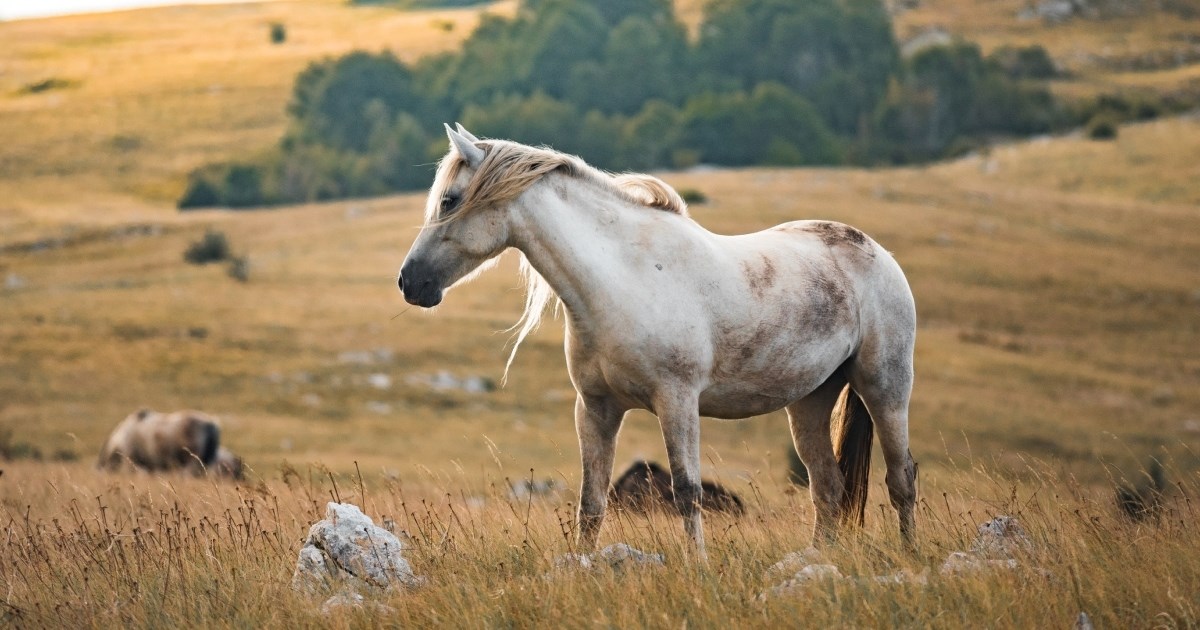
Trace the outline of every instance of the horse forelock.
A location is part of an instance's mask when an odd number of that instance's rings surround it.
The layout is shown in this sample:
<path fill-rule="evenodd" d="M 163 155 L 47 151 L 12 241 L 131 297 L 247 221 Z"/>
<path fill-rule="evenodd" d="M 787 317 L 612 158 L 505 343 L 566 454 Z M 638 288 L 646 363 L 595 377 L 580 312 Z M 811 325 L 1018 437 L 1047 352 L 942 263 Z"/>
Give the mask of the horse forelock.
<path fill-rule="evenodd" d="M 658 178 L 643 174 L 629 173 L 615 176 L 589 166 L 580 158 L 546 148 L 529 146 L 503 140 L 485 140 L 478 143 L 485 153 L 485 158 L 467 184 L 455 213 L 449 217 L 437 217 L 441 201 L 467 164 L 454 148 L 441 161 L 426 205 L 426 221 L 448 221 L 482 207 L 515 199 L 550 172 L 559 172 L 574 178 L 592 182 L 615 193 L 631 203 L 687 216 L 687 205 L 673 188 Z"/>

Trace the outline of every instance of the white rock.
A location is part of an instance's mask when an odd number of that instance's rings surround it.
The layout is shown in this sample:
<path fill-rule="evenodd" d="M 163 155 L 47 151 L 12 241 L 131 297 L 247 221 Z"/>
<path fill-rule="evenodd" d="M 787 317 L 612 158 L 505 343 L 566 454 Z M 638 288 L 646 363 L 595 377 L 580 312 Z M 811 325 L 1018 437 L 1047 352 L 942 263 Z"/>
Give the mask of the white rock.
<path fill-rule="evenodd" d="M 393 614 L 397 611 L 389 606 L 376 602 L 368 602 L 363 595 L 355 592 L 348 592 L 335 595 L 329 598 L 322 604 L 321 609 L 322 614 L 327 615 L 331 615 L 341 608 L 348 608 L 355 609 L 362 608 L 368 604 L 372 610 L 378 613 L 385 614 Z"/>
<path fill-rule="evenodd" d="M 361 594 L 352 592 L 335 595 L 329 598 L 322 604 L 321 609 L 322 614 L 326 615 L 330 615 L 339 608 L 347 607 L 354 608 L 360 607 L 366 599 Z"/>
<path fill-rule="evenodd" d="M 579 570 L 588 571 L 606 568 L 617 571 L 622 571 L 629 569 L 652 567 L 661 567 L 665 565 L 664 556 L 660 554 L 646 553 L 623 543 L 616 543 L 605 547 L 600 551 L 590 554 L 569 553 L 556 557 L 553 562 L 554 572 L 546 575 L 547 580 L 553 578 L 556 573 Z"/>
<path fill-rule="evenodd" d="M 368 401 L 365 405 L 367 410 L 379 415 L 389 415 L 392 411 L 392 406 L 388 403 L 380 401 Z"/>
<path fill-rule="evenodd" d="M 768 568 L 764 575 L 765 579 L 779 579 L 793 575 L 809 565 L 827 563 L 819 550 L 811 546 L 803 550 L 791 552 L 786 555 L 778 562 Z"/>
<path fill-rule="evenodd" d="M 313 525 L 300 552 L 292 583 L 294 589 L 309 593 L 323 592 L 338 583 L 344 582 L 352 589 L 358 586 L 383 590 L 391 588 L 413 588 L 424 584 L 424 579 L 415 575 L 403 554 L 405 546 L 394 534 L 376 525 L 354 505 L 330 502 L 327 508 L 326 518 Z"/>
<path fill-rule="evenodd" d="M 389 389 L 392 384 L 392 380 L 390 376 L 384 373 L 372 373 L 367 380 L 368 384 L 377 389 L 384 390 Z"/>
<path fill-rule="evenodd" d="M 370 351 L 361 350 L 363 351 L 346 351 L 339 353 L 337 358 L 340 363 L 344 364 L 363 365 L 367 365 L 373 363 L 374 357 Z"/>
<path fill-rule="evenodd" d="M 553 564 L 555 571 L 574 570 L 576 569 L 589 570 L 593 568 L 593 564 L 590 557 L 586 554 L 568 553 L 555 558 Z"/>
<path fill-rule="evenodd" d="M 1020 523 L 1014 518 L 1003 515 L 981 524 L 978 528 L 978 535 L 971 548 L 971 553 L 986 558 L 1010 559 L 1015 556 L 1028 554 L 1033 551 L 1033 545 Z"/>
<path fill-rule="evenodd" d="M 519 501 L 526 501 L 531 497 L 554 497 L 566 489 L 565 483 L 552 477 L 542 479 L 523 479 L 511 485 L 509 495 L 511 499 Z"/>
<path fill-rule="evenodd" d="M 998 569 L 1011 570 L 1016 569 L 1018 565 L 1016 559 L 995 560 L 985 559 L 963 552 L 951 552 L 940 568 L 940 573 L 944 576 L 960 576 Z"/>
<path fill-rule="evenodd" d="M 306 544 L 300 551 L 292 582 L 292 589 L 310 594 L 317 593 L 329 588 L 332 584 L 334 573 L 330 570 L 325 561 L 325 556 L 317 548 Z"/>
<path fill-rule="evenodd" d="M 613 568 L 618 569 L 631 565 L 638 566 L 664 566 L 664 556 L 660 554 L 651 554 L 643 552 L 624 543 L 616 543 L 603 548 L 599 553 L 599 558 Z"/>
<path fill-rule="evenodd" d="M 929 569 L 926 567 L 922 572 L 916 573 L 908 569 L 903 569 L 893 574 L 872 577 L 871 581 L 881 584 L 905 584 L 926 585 L 928 582 Z"/>
<path fill-rule="evenodd" d="M 782 596 L 791 594 L 806 588 L 814 582 L 839 581 L 845 578 L 836 565 L 828 564 L 810 564 L 797 572 L 789 579 L 770 589 L 769 592 L 760 594 L 757 599 L 762 602 L 768 596 Z"/>

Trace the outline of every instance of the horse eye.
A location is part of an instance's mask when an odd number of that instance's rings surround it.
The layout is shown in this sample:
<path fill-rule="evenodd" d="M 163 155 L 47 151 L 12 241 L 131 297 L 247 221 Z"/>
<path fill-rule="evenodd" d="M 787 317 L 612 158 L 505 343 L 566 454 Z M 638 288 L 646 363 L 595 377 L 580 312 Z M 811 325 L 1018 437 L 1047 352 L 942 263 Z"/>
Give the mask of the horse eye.
<path fill-rule="evenodd" d="M 459 199 L 457 195 L 446 195 L 441 198 L 439 211 L 443 214 L 449 213 L 451 211 L 457 206 Z"/>

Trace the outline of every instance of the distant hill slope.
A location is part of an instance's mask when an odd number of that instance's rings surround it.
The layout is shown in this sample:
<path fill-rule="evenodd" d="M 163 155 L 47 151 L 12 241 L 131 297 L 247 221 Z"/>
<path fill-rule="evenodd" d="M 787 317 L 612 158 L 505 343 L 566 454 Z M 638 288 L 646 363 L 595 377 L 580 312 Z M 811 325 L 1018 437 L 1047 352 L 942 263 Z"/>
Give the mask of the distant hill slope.
<path fill-rule="evenodd" d="M 178 7 L 0 23 L 0 191 L 0 218 L 19 226 L 50 220 L 66 221 L 81 211 L 112 218 L 165 211 L 179 195 L 187 172 L 202 164 L 271 149 L 282 132 L 293 77 L 311 60 L 356 49 L 390 49 L 406 60 L 456 47 L 485 12 L 512 14 L 515 0 L 458 10 L 404 12 L 385 7 L 354 7 L 338 0 L 296 0 L 261 4 Z M 1055 89 L 1067 94 L 1089 94 L 1127 88 L 1200 92 L 1200 21 L 1162 10 L 1106 19 L 1072 19 L 1057 25 L 1020 17 L 1027 0 L 1001 0 L 985 3 L 962 0 L 921 0 L 912 8 L 896 12 L 896 29 L 902 41 L 935 27 L 980 43 L 987 49 L 1010 44 L 1043 44 L 1074 77 L 1058 82 Z M 703 0 L 678 0 L 682 19 L 695 26 L 702 15 Z M 275 22 L 287 29 L 287 42 L 273 46 L 268 33 Z"/>
<path fill-rule="evenodd" d="M 560 324 L 549 323 L 521 349 L 508 386 L 487 395 L 429 387 L 438 372 L 498 379 L 503 368 L 505 335 L 492 334 L 515 321 L 522 307 L 512 257 L 470 285 L 452 292 L 434 317 L 406 306 L 395 288 L 395 274 L 422 218 L 422 194 L 257 212 L 163 212 L 125 223 L 80 212 L 68 230 L 41 224 L 20 237 L 6 231 L 0 251 L 0 425 L 47 453 L 69 448 L 89 456 L 115 421 L 143 404 L 165 409 L 198 407 L 227 416 L 227 438 L 261 470 L 272 470 L 281 459 L 379 467 L 445 466 L 447 461 L 485 457 L 482 434 L 526 470 L 576 470 L 571 392 L 563 363 Z M 1200 119 L 1181 117 L 1125 127 L 1114 142 L 1067 137 L 1018 143 L 949 163 L 910 169 L 740 169 L 665 174 L 674 186 L 701 190 L 711 201 L 691 207 L 697 221 L 716 232 L 741 233 L 800 218 L 835 219 L 859 226 L 893 252 L 908 274 L 918 303 L 917 383 L 912 416 L 913 447 L 925 473 L 971 456 L 991 469 L 1020 472 L 1023 457 L 1038 458 L 1092 483 L 1107 481 L 1102 462 L 1141 466 L 1146 456 L 1168 453 L 1182 470 L 1200 469 L 1200 458 L 1189 450 L 1196 427 L 1200 290 L 1200 195 L 1195 147 L 1200 145 Z M 731 470 L 758 469 L 767 450 L 780 457 L 788 442 L 785 420 L 777 416 L 761 422 L 704 424 L 706 453 Z M 237 283 L 222 266 L 185 265 L 182 252 L 211 228 L 227 234 L 234 253 L 248 258 L 249 283 Z M 621 460 L 658 454 L 663 445 L 655 421 L 639 413 L 622 433 Z"/>

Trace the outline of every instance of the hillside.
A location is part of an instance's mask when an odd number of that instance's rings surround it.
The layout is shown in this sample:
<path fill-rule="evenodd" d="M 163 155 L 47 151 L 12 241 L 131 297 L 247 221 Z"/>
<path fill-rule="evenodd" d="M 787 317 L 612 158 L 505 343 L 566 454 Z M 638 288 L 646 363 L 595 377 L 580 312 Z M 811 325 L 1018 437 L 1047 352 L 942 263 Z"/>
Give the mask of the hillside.
<path fill-rule="evenodd" d="M 404 59 L 454 46 L 478 19 L 478 10 L 407 13 L 328 0 L 284 1 L 258 5 L 194 7 L 0 23 L 0 512 L 0 624 L 26 626 L 467 627 L 772 627 L 804 625 L 840 627 L 1068 627 L 1083 610 L 1101 627 L 1196 626 L 1200 575 L 1194 501 L 1200 494 L 1200 317 L 1200 115 L 1123 125 L 1114 141 L 1093 141 L 1079 133 L 1006 145 L 946 163 L 906 169 L 705 169 L 661 174 L 670 184 L 706 195 L 690 213 L 711 231 L 738 234 L 798 218 L 831 218 L 861 227 L 894 253 L 914 287 L 919 323 L 911 433 L 921 474 L 917 553 L 900 550 L 877 459 L 865 529 L 827 551 L 843 572 L 866 580 L 816 583 L 792 596 L 757 599 L 778 580 L 763 575 L 769 565 L 807 544 L 814 514 L 806 492 L 785 482 L 788 429 L 783 415 L 702 425 L 703 473 L 743 495 L 746 518 L 706 517 L 711 562 L 690 563 L 676 517 L 620 516 L 606 522 L 600 538 L 666 554 L 665 570 L 545 578 L 570 545 L 579 464 L 559 321 L 549 321 L 523 345 L 506 386 L 483 392 L 503 375 L 507 333 L 523 305 L 512 256 L 428 313 L 408 308 L 395 288 L 395 275 L 422 219 L 423 194 L 244 212 L 177 212 L 172 205 L 187 171 L 197 164 L 269 148 L 282 131 L 292 76 L 310 60 L 356 48 L 391 48 Z M 1039 41 L 1073 71 L 1055 89 L 1089 94 L 1135 84 L 1164 92 L 1189 89 L 1197 65 L 1134 71 L 1094 61 L 1178 50 L 1200 31 L 1198 22 L 1155 14 L 1051 25 L 1017 19 L 1021 1 L 925 0 L 897 18 L 902 36 L 937 24 L 992 46 Z M 373 596 L 367 607 L 328 614 L 289 587 L 299 543 L 328 500 L 353 501 L 410 537 L 413 568 L 431 581 L 420 591 Z M 222 416 L 225 444 L 246 458 L 250 471 L 244 483 L 93 471 L 94 457 L 113 424 L 141 406 L 202 409 Z M 1016 570 L 945 578 L 938 570 L 947 553 L 970 546 L 977 524 L 1001 512 L 1021 518 L 1035 545 Z M 1163 462 L 1169 487 L 1161 517 L 1132 522 L 1116 509 L 1115 483 L 1143 484 L 1151 457 Z M 229 276 L 225 265 L 186 265 L 183 252 L 210 230 L 222 233 L 248 263 L 245 283 Z M 623 428 L 616 464 L 666 457 L 655 418 L 635 412 Z M 512 498 L 508 483 L 529 477 L 558 479 L 565 489 L 547 497 Z M 870 578 L 901 569 L 930 576 L 925 585 L 878 583 Z M 271 46 L 267 30 L 275 20 L 287 24 L 288 42 Z M 699 0 L 679 0 L 685 18 L 697 22 Z"/>
<path fill-rule="evenodd" d="M 36 208 L 38 220 L 69 221 L 83 199 L 96 218 L 170 209 L 182 188 L 185 174 L 201 164 L 270 149 L 282 134 L 294 77 L 311 61 L 357 49 L 392 50 L 405 61 L 455 47 L 478 22 L 479 9 L 410 12 L 375 6 L 352 7 L 339 0 L 309 0 L 228 5 L 171 7 L 0 23 L 0 137 L 5 138 L 0 156 L 0 218 L 28 218 Z M 268 34 L 274 22 L 287 28 L 287 42 L 273 45 Z M 514 2 L 490 4 L 487 10 L 502 14 L 513 11 Z"/>
<path fill-rule="evenodd" d="M 379 6 L 350 6 L 339 0 L 290 0 L 258 4 L 176 7 L 0 23 L 0 174 L 0 215 L 15 228 L 42 222 L 66 223 L 78 214 L 81 197 L 95 220 L 150 216 L 168 210 L 183 189 L 185 174 L 200 165 L 271 150 L 284 129 L 286 105 L 294 77 L 308 62 L 354 49 L 390 50 L 406 61 L 455 47 L 471 31 L 481 12 L 509 15 L 517 6 L 512 0 L 469 9 L 407 12 Z M 979 3 L 962 0 L 927 0 L 895 14 L 896 32 L 902 42 L 935 27 L 982 44 L 987 51 L 1003 45 L 1043 44 L 1069 76 L 1054 83 L 1056 91 L 1074 97 L 1134 89 L 1194 97 L 1198 91 L 1200 22 L 1167 11 L 1145 10 L 1129 16 L 1100 19 L 1075 18 L 1059 25 L 1021 18 L 1024 0 Z M 703 3 L 699 0 L 678 0 L 679 15 L 692 26 L 699 24 Z M 268 33 L 275 22 L 287 28 L 287 42 L 273 46 Z"/>
<path fill-rule="evenodd" d="M 420 194 L 247 214 L 171 214 L 130 224 L 86 223 L 30 241 L 10 241 L 0 255 L 0 273 L 10 278 L 4 301 L 0 421 L 46 451 L 69 447 L 90 456 L 112 422 L 144 403 L 163 409 L 198 406 L 229 417 L 229 439 L 267 474 L 280 460 L 321 461 L 343 470 L 356 460 L 375 470 L 400 466 L 444 466 L 453 461 L 480 461 L 490 442 L 516 466 L 575 473 L 571 393 L 563 368 L 560 325 L 548 325 L 521 352 L 508 387 L 487 395 L 433 391 L 419 381 L 441 370 L 499 380 L 506 336 L 492 334 L 514 322 L 521 306 L 511 262 L 451 296 L 435 315 L 405 309 L 392 281 L 420 219 Z M 713 201 L 692 208 L 696 219 L 717 232 L 744 232 L 798 217 L 839 219 L 861 227 L 894 251 L 913 283 L 921 318 L 913 428 L 916 452 L 932 471 L 968 454 L 985 459 L 1030 456 L 1055 462 L 1078 476 L 1102 481 L 1105 461 L 1130 466 L 1166 447 L 1189 468 L 1200 463 L 1183 445 L 1195 429 L 1198 322 L 1194 316 L 1200 288 L 1200 218 L 1190 148 L 1200 137 L 1200 122 L 1187 117 L 1129 127 L 1111 144 L 1072 138 L 1033 142 L 935 167 L 895 171 L 755 170 L 668 174 L 668 182 L 701 190 Z M 742 471 L 760 469 L 769 450 L 779 466 L 787 434 L 782 416 L 753 422 L 707 424 L 705 441 L 719 470 Z M 250 262 L 250 282 L 236 283 L 219 268 L 184 265 L 181 252 L 207 228 L 222 230 Z M 628 426 L 621 458 L 660 454 L 656 423 L 645 414 Z M 394 385 L 376 390 L 367 379 L 380 372 Z M 378 350 L 379 357 L 363 359 L 344 353 Z M 420 438 L 420 456 L 406 453 Z"/>
<path fill-rule="evenodd" d="M 1066 138 L 1020 144 L 936 167 L 886 171 L 756 169 L 667 174 L 671 184 L 702 190 L 712 201 L 691 208 L 697 220 L 716 231 L 741 232 L 804 216 L 854 223 L 891 248 L 912 281 L 920 317 L 912 424 L 913 454 L 921 464 L 920 553 L 898 551 L 893 520 L 877 470 L 866 532 L 829 551 L 839 567 L 853 575 L 933 571 L 929 587 L 828 584 L 759 603 L 754 597 L 775 582 L 763 571 L 786 553 L 806 546 L 813 508 L 784 479 L 787 426 L 780 413 L 743 422 L 703 422 L 703 472 L 742 494 L 751 506 L 747 519 L 707 518 L 712 565 L 689 566 L 676 518 L 612 517 L 602 532 L 603 544 L 620 541 L 667 554 L 669 568 L 652 574 L 543 579 L 569 546 L 578 463 L 559 324 L 548 324 L 523 347 L 507 386 L 489 394 L 452 387 L 464 377 L 500 378 L 504 360 L 502 329 L 514 321 L 521 305 L 512 260 L 451 294 L 435 314 L 407 309 L 394 288 L 394 275 L 421 219 L 421 195 L 247 213 L 167 213 L 133 222 L 78 222 L 69 230 L 45 228 L 36 240 L 9 240 L 0 252 L 0 446 L 18 458 L 37 448 L 49 460 L 0 462 L 0 511 L 5 517 L 6 554 L 0 564 L 6 619 L 38 625 L 199 623 L 289 627 L 394 623 L 417 625 L 715 625 L 733 619 L 769 628 L 804 618 L 822 625 L 955 627 L 1066 624 L 1082 609 L 1104 626 L 1141 626 L 1152 620 L 1195 620 L 1175 592 L 1192 593 L 1199 581 L 1191 498 L 1196 496 L 1200 319 L 1200 226 L 1191 149 L 1200 141 L 1200 119 L 1184 118 L 1125 127 L 1113 143 Z M 372 516 L 394 518 L 413 540 L 412 562 L 432 583 L 417 593 L 382 596 L 387 606 L 325 616 L 288 587 L 298 541 L 329 499 L 363 504 Z M 226 445 L 245 456 L 251 475 L 245 484 L 93 472 L 92 458 L 112 424 L 143 404 L 162 409 L 197 407 L 222 415 Z M 946 552 L 967 546 L 977 523 L 997 513 L 1018 514 L 1038 545 L 1018 571 L 953 579 L 937 573 Z M 1117 513 L 1112 488 L 1119 479 L 1138 483 L 1151 456 L 1164 463 L 1171 486 L 1163 521 L 1129 523 Z M 221 230 L 250 261 L 249 282 L 237 283 L 220 267 L 186 266 L 180 254 L 207 229 Z M 638 412 L 627 421 L 616 456 L 619 468 L 636 458 L 664 459 L 655 418 Z M 567 490 L 547 498 L 513 500 L 506 487 L 530 476 L 560 480 Z"/>

